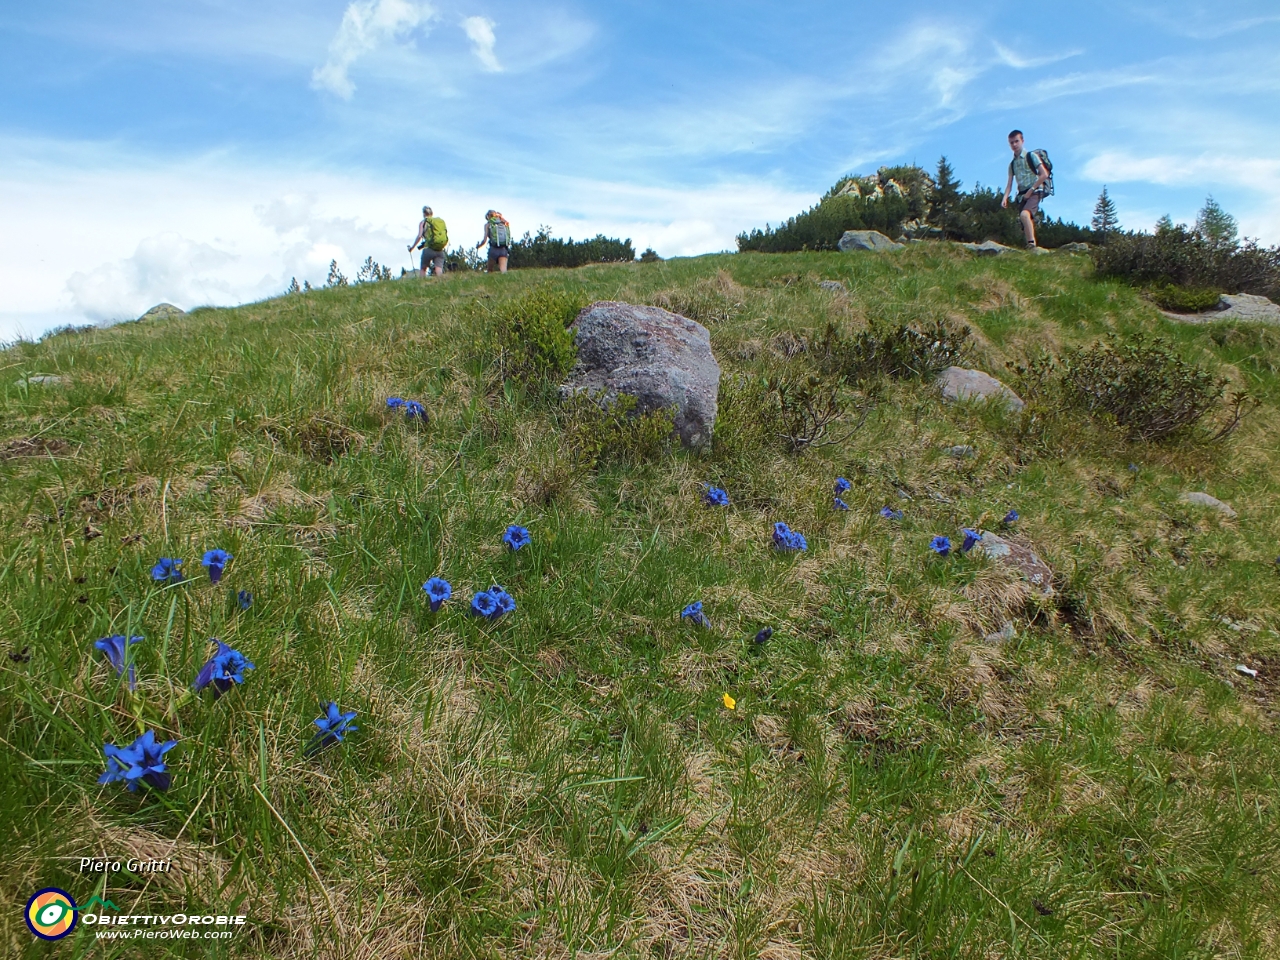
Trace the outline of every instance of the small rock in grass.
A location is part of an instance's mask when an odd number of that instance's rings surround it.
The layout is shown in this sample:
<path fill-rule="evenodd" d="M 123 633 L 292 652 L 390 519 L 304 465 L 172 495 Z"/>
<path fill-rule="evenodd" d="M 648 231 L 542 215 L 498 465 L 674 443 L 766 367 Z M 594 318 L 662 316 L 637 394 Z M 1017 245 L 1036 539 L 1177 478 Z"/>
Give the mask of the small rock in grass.
<path fill-rule="evenodd" d="M 15 381 L 15 386 L 22 386 L 24 383 L 29 384 L 35 384 L 56 385 L 62 383 L 62 378 L 57 375 L 35 374 Z"/>
<path fill-rule="evenodd" d="M 1255 679 L 1258 675 L 1258 671 L 1243 664 L 1237 664 L 1235 667 L 1236 672 L 1250 677 Z"/>
<path fill-rule="evenodd" d="M 944 449 L 944 452 L 950 456 L 957 459 L 970 459 L 975 457 L 977 452 L 973 446 L 969 445 L 955 445 Z"/>
<path fill-rule="evenodd" d="M 941 388 L 943 399 L 949 401 L 968 399 L 988 400 L 993 397 L 1003 400 L 1013 411 L 1020 411 L 1025 405 L 1023 400 L 997 379 L 982 371 L 955 366 L 951 366 L 943 370 L 936 381 Z"/>
<path fill-rule="evenodd" d="M 1016 638 L 1017 634 L 1013 622 L 1009 621 L 1004 623 L 1000 630 L 997 632 L 986 635 L 984 639 L 990 643 L 997 643 L 1010 641 Z"/>
<path fill-rule="evenodd" d="M 1020 544 L 1003 538 L 991 532 L 983 532 L 977 547 L 987 556 L 998 563 L 1013 568 L 1038 589 L 1042 595 L 1049 597 L 1053 595 L 1052 578 L 1052 569 L 1030 549 Z"/>
<path fill-rule="evenodd" d="M 902 249 L 903 245 L 895 242 L 880 232 L 872 230 L 864 230 L 860 231 L 848 230 L 842 236 L 838 243 L 839 249 L 844 252 L 859 250 L 881 251 Z"/>
<path fill-rule="evenodd" d="M 1070 242 L 1057 248 L 1059 252 L 1076 253 L 1087 253 L 1090 248 L 1088 243 L 1082 242 Z"/>
<path fill-rule="evenodd" d="M 819 283 L 820 289 L 831 292 L 846 292 L 847 289 L 842 282 L 834 280 L 824 280 Z"/>
<path fill-rule="evenodd" d="M 1195 491 L 1182 494 L 1180 499 L 1184 502 L 1206 507 L 1214 510 L 1231 519 L 1237 518 L 1237 514 L 1230 505 L 1204 492 Z"/>

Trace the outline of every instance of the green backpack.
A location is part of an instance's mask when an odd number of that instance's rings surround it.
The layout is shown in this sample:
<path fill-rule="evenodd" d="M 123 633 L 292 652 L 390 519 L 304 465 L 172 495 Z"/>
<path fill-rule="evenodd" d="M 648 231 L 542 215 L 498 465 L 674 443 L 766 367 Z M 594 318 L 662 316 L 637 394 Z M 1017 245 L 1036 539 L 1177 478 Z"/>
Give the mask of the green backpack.
<path fill-rule="evenodd" d="M 487 223 L 488 234 L 490 245 L 494 247 L 505 247 L 510 245 L 510 232 L 508 226 L 505 222 L 497 220 L 489 220 Z"/>
<path fill-rule="evenodd" d="M 447 227 L 444 220 L 437 217 L 427 218 L 427 229 L 424 233 L 424 242 L 431 250 L 442 251 L 446 249 L 448 241 Z"/>

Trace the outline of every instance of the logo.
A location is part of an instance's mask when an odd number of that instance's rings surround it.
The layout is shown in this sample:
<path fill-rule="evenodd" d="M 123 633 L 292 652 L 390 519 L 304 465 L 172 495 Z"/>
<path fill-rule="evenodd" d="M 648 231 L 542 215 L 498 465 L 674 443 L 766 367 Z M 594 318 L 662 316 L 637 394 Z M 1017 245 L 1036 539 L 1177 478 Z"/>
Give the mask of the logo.
<path fill-rule="evenodd" d="M 29 900 L 26 908 L 25 917 L 28 927 L 35 936 L 47 940 L 59 940 L 71 933 L 77 923 L 77 905 L 69 894 L 58 888 L 49 887 L 39 890 Z"/>
<path fill-rule="evenodd" d="M 100 906 L 104 908 L 119 912 L 119 908 L 110 900 L 104 900 L 99 896 L 95 894 L 81 907 L 77 909 L 85 913 L 95 906 Z"/>

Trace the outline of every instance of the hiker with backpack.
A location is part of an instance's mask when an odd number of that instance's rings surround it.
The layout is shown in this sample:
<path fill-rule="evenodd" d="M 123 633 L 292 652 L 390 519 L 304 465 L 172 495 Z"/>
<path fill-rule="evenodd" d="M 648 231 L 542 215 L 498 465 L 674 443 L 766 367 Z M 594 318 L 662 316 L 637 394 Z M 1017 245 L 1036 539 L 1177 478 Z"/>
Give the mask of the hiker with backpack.
<path fill-rule="evenodd" d="M 484 237 L 476 246 L 477 250 L 489 243 L 487 271 L 493 273 L 496 265 L 498 272 L 506 273 L 510 253 L 511 231 L 509 222 L 498 211 L 490 210 L 486 213 Z"/>
<path fill-rule="evenodd" d="M 1037 251 L 1035 220 L 1042 199 L 1053 194 L 1052 175 L 1052 165 L 1045 150 L 1025 151 L 1023 131 L 1013 129 L 1008 138 L 1014 157 L 1010 163 L 1007 184 L 1001 203 L 1002 208 L 1007 208 L 1013 184 L 1017 183 L 1018 190 L 1015 200 L 1028 250 Z"/>
<path fill-rule="evenodd" d="M 436 276 L 442 276 L 444 271 L 445 251 L 448 241 L 447 228 L 443 219 L 433 216 L 432 207 L 423 206 L 423 217 L 416 238 L 409 246 L 410 253 L 420 245 L 422 252 L 418 277 L 425 277 L 430 269 L 429 263 L 434 266 Z"/>

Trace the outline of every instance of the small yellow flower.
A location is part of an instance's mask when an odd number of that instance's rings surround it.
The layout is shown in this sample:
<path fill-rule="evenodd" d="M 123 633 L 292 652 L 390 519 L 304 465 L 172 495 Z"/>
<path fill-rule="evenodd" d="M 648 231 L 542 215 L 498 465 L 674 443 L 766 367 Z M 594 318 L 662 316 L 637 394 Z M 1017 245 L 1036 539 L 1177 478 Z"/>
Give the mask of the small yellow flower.
<path fill-rule="evenodd" d="M 736 700 L 727 693 L 723 693 L 723 704 L 727 709 L 732 710 L 736 708 Z"/>

